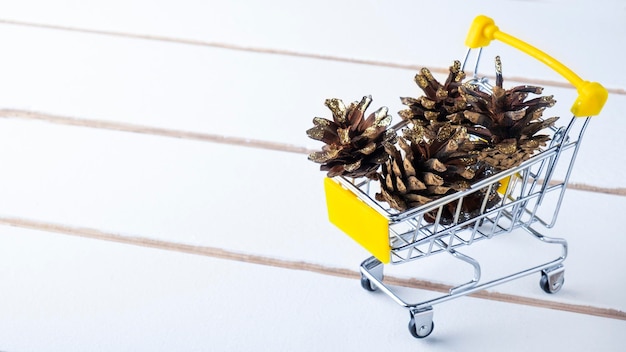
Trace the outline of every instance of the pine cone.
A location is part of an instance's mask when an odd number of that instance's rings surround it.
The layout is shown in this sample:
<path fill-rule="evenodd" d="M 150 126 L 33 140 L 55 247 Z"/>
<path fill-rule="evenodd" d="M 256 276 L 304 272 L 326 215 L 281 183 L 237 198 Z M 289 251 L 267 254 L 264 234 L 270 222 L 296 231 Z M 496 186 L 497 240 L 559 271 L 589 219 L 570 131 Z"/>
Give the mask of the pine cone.
<path fill-rule="evenodd" d="M 400 111 L 399 115 L 404 119 L 419 125 L 426 125 L 432 122 L 451 122 L 459 125 L 464 119 L 463 111 L 468 107 L 465 96 L 458 90 L 466 74 L 461 69 L 461 65 L 460 61 L 454 61 L 453 66 L 449 67 L 450 72 L 444 84 L 438 82 L 427 68 L 422 68 L 420 72 L 415 77 L 415 82 L 423 91 L 425 95 L 418 98 L 402 97 L 401 102 L 410 108 Z"/>
<path fill-rule="evenodd" d="M 376 196 L 377 200 L 387 202 L 392 208 L 401 211 L 420 206 L 449 194 L 469 188 L 470 184 L 488 176 L 487 168 L 478 168 L 474 142 L 469 140 L 465 127 L 454 126 L 449 123 L 439 123 L 426 126 L 415 125 L 410 129 L 403 130 L 404 137 L 398 137 L 398 142 L 402 152 L 393 146 L 386 147 L 391 158 L 384 164 L 380 175 L 381 191 Z M 461 220 L 468 219 L 476 216 L 480 210 L 485 192 L 478 191 L 464 199 L 461 211 Z M 444 224 L 452 224 L 459 201 L 446 205 L 439 221 Z M 431 223 L 436 221 L 436 212 L 425 214 L 425 219 Z M 488 207 L 494 206 L 495 202 L 489 202 Z M 493 199 L 498 198 L 497 194 L 493 192 Z"/>
<path fill-rule="evenodd" d="M 374 177 L 379 166 L 387 161 L 389 156 L 384 146 L 395 143 L 396 134 L 394 130 L 387 129 L 392 119 L 386 107 L 382 107 L 364 119 L 365 112 L 372 100 L 371 96 L 366 96 L 359 102 L 353 102 L 347 108 L 341 99 L 327 99 L 324 104 L 332 111 L 333 120 L 317 117 L 313 119 L 314 127 L 306 131 L 310 138 L 326 143 L 320 152 L 314 152 L 309 155 L 309 160 L 322 164 L 319 168 L 323 171 L 328 171 L 327 176 L 332 177 L 340 175 L 350 177 Z"/>
<path fill-rule="evenodd" d="M 543 96 L 526 101 L 529 94 L 541 94 L 544 88 L 524 85 L 505 90 L 502 86 L 503 80 L 500 58 L 496 56 L 496 84 L 491 95 L 471 85 L 465 85 L 459 88 L 472 108 L 464 112 L 464 117 L 477 126 L 470 129 L 470 133 L 486 141 L 487 145 L 480 154 L 480 159 L 492 166 L 497 170 L 504 170 L 518 165 L 529 158 L 549 141 L 550 137 L 546 135 L 536 135 L 540 130 L 552 126 L 558 117 L 540 120 L 544 110 L 548 107 L 552 107 L 556 102 L 552 96 Z"/>

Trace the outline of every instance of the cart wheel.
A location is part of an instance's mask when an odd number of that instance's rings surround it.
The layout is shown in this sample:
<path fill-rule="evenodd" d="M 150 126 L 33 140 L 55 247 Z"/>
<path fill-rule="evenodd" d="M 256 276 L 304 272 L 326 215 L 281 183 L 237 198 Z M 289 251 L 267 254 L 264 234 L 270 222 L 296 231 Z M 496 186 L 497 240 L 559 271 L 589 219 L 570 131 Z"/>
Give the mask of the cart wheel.
<path fill-rule="evenodd" d="M 373 292 L 377 290 L 377 288 L 376 286 L 372 284 L 371 280 L 366 277 L 363 275 L 361 275 L 361 280 L 360 280 L 362 288 L 368 291 Z"/>
<path fill-rule="evenodd" d="M 549 294 L 553 294 L 559 291 L 562 287 L 564 283 L 564 275 L 561 273 L 558 277 L 550 279 L 549 275 L 544 272 L 543 271 L 541 275 L 540 286 L 543 291 Z"/>
<path fill-rule="evenodd" d="M 412 336 L 416 338 L 424 338 L 430 335 L 434 329 L 434 322 L 430 320 L 430 325 L 427 324 L 419 327 L 416 326 L 415 320 L 412 316 L 411 318 L 408 325 L 409 330 Z"/>

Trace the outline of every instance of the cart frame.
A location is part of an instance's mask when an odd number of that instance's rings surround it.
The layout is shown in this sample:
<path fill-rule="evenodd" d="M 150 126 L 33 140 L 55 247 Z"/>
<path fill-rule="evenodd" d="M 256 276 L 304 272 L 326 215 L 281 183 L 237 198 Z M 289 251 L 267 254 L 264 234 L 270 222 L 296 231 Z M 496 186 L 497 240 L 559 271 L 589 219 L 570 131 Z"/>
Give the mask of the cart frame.
<path fill-rule="evenodd" d="M 546 293 L 556 293 L 564 284 L 564 261 L 569 253 L 566 239 L 545 236 L 536 229 L 540 226 L 548 229 L 554 227 L 582 139 L 590 120 L 589 116 L 599 113 L 606 99 L 606 90 L 597 83 L 584 81 L 557 61 L 535 48 L 499 31 L 491 19 L 479 15 L 474 21 L 466 42 L 469 47 L 462 67 L 467 64 L 473 48 L 479 48 L 471 82 L 488 91 L 491 87 L 487 79 L 476 74 L 482 48 L 493 39 L 498 39 L 528 53 L 554 68 L 578 88 L 579 96 L 572 108 L 574 116 L 563 126 L 550 128 L 551 140 L 546 148 L 518 166 L 491 176 L 474 184 L 470 188 L 403 212 L 398 212 L 375 200 L 377 185 L 365 178 L 353 179 L 342 177 L 326 178 L 325 187 L 330 221 L 372 253 L 360 266 L 362 287 L 369 291 L 379 290 L 410 312 L 409 329 L 413 337 L 422 338 L 433 332 L 433 305 L 536 273 L 541 273 L 540 286 Z M 415 303 L 407 302 L 383 282 L 385 264 L 403 264 L 445 252 L 473 268 L 473 278 L 450 289 L 447 293 L 431 299 Z M 519 228 L 545 244 L 560 246 L 562 254 L 552 260 L 482 283 L 480 261 L 458 251 L 462 247 L 471 245 L 482 240 L 509 233 Z M 480 211 L 469 218 L 461 216 L 461 204 L 468 197 L 484 194 Z M 457 210 L 451 223 L 442 224 L 440 220 L 445 206 L 455 202 Z M 501 198 L 497 205 L 487 209 L 488 197 L 497 190 Z M 425 221 L 425 214 L 436 217 L 434 222 Z M 539 211 L 548 208 L 547 216 Z"/>

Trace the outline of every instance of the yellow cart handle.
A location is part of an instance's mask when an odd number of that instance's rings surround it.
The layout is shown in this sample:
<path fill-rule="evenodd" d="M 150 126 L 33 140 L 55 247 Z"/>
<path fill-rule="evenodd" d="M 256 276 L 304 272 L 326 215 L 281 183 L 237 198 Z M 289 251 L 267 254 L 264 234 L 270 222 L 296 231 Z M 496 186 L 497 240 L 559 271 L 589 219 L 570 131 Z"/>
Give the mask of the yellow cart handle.
<path fill-rule="evenodd" d="M 468 33 L 465 44 L 471 48 L 477 48 L 489 45 L 492 40 L 496 39 L 502 42 L 520 50 L 542 62 L 553 69 L 560 74 L 572 84 L 577 89 L 578 95 L 570 111 L 577 117 L 590 116 L 598 115 L 602 109 L 608 97 L 608 91 L 600 83 L 585 81 L 567 67 L 546 53 L 519 39 L 499 30 L 492 18 L 482 15 L 478 15 L 474 20 Z"/>

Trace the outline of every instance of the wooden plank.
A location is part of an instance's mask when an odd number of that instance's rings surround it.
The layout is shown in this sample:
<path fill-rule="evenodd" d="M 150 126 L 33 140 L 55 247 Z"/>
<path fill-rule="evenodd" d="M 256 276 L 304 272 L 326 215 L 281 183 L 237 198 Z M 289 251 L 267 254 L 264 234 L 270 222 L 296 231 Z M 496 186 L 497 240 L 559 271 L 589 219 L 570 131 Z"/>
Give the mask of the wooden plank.
<path fill-rule="evenodd" d="M 408 313 L 383 296 L 364 293 L 355 280 L 312 273 L 164 251 L 2 226 L 0 233 L 0 269 L 5 285 L 1 309 L 0 328 L 3 332 L 2 348 L 8 350 L 43 350 L 83 351 L 86 345 L 115 350 L 252 350 L 256 349 L 309 351 L 395 348 L 406 350 L 417 348 L 426 351 L 469 349 L 487 351 L 520 351 L 550 349 L 617 351 L 621 349 L 620 333 L 626 325 L 625 321 L 534 307 L 469 298 L 453 301 L 435 308 L 435 331 L 427 340 L 414 340 L 406 329 Z M 425 291 L 405 289 L 405 293 L 420 294 Z M 533 339 L 527 338 L 531 325 Z M 311 330 L 320 335 L 311 336 Z"/>

